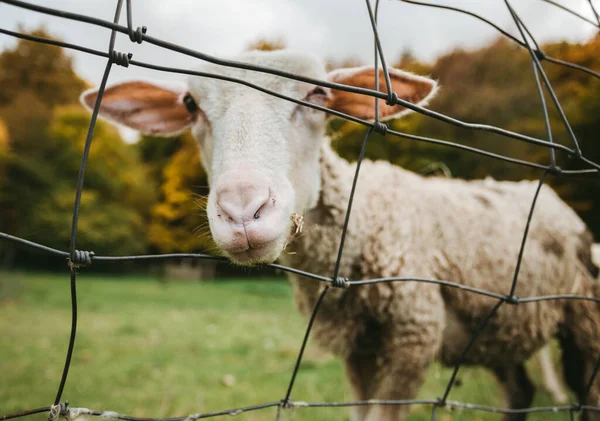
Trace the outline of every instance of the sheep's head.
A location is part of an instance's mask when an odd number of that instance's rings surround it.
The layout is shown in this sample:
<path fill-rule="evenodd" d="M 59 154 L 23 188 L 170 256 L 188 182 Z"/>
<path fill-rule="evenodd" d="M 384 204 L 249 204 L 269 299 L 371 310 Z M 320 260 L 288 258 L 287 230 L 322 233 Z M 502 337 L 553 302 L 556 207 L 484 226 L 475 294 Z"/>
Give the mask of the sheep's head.
<path fill-rule="evenodd" d="M 190 128 L 200 147 L 202 161 L 207 173 L 211 189 L 207 206 L 210 229 L 217 246 L 235 263 L 244 265 L 271 262 L 278 258 L 289 238 L 293 214 L 302 214 L 316 205 L 320 189 L 319 159 L 327 115 L 320 111 L 277 98 L 244 85 L 205 77 L 192 76 L 180 88 L 141 81 L 124 82 L 105 89 L 99 116 L 149 134 L 169 136 Z M 374 120 L 374 98 L 316 86 L 268 74 L 204 63 L 199 71 L 237 78 L 281 94 L 314 103 L 364 119 Z M 371 89 L 376 81 L 373 67 L 342 69 L 327 74 L 323 62 L 310 55 L 283 50 L 274 52 L 251 52 L 235 57 L 237 61 L 262 65 L 313 78 Z M 430 98 L 435 90 L 435 81 L 390 68 L 393 90 L 402 98 L 420 105 Z M 388 106 L 380 100 L 380 115 L 383 120 L 393 118 L 409 111 L 400 106 Z M 82 102 L 89 108 L 93 107 L 98 93 L 95 89 L 82 94 Z M 386 92 L 384 77 L 380 70 L 380 90 Z"/>

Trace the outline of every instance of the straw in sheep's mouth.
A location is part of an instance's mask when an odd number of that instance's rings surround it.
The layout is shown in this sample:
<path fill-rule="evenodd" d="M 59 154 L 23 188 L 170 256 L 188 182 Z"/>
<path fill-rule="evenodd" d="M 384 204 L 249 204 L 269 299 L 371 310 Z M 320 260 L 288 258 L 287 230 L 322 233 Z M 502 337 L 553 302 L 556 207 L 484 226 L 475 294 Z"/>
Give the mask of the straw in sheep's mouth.
<path fill-rule="evenodd" d="M 294 213 L 290 216 L 293 224 L 294 230 L 293 236 L 295 236 L 301 234 L 303 230 L 304 220 L 304 216 L 296 213 Z"/>
<path fill-rule="evenodd" d="M 294 212 L 291 216 L 292 224 L 289 237 L 284 246 L 282 251 L 286 252 L 289 255 L 293 255 L 298 253 L 291 251 L 286 251 L 289 244 L 303 232 L 304 220 L 304 216 Z"/>

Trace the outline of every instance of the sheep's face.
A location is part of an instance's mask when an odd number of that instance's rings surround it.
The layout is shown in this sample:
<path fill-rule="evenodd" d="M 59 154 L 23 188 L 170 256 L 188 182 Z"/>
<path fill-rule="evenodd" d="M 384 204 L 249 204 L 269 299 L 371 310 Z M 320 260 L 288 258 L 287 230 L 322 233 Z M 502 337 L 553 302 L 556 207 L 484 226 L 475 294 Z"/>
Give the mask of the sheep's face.
<path fill-rule="evenodd" d="M 190 128 L 200 147 L 202 162 L 207 172 L 210 188 L 207 209 L 211 233 L 220 250 L 234 262 L 243 265 L 271 262 L 277 259 L 289 239 L 292 228 L 292 219 L 315 206 L 320 192 L 319 158 L 326 120 L 325 113 L 278 98 L 242 84 L 191 75 L 186 86 L 176 89 L 145 82 L 129 82 L 106 88 L 99 115 L 146 133 L 169 135 Z M 367 120 L 374 118 L 373 98 L 321 87 L 268 74 L 204 63 L 199 71 L 241 80 L 279 94 L 317 104 Z M 340 70 L 327 74 L 323 62 L 311 55 L 282 50 L 275 52 L 252 52 L 238 56 L 234 60 L 282 70 L 293 74 L 371 89 L 375 82 L 375 71 L 368 67 Z M 390 69 L 394 91 L 402 98 L 415 103 L 423 103 L 435 91 L 435 83 L 429 79 Z M 385 105 L 381 100 L 380 113 L 382 119 L 394 118 L 408 111 L 402 107 Z M 91 108 L 96 97 L 96 91 L 87 91 L 82 97 L 82 102 Z M 380 71 L 380 90 L 385 91 L 384 74 Z"/>
<path fill-rule="evenodd" d="M 325 117 L 324 113 L 267 94 L 243 85 L 206 78 L 190 77 L 189 92 L 203 111 L 192 128 L 192 133 L 199 143 L 202 161 L 208 173 L 211 190 L 208 198 L 207 211 L 212 236 L 219 248 L 236 263 L 248 264 L 275 260 L 284 248 L 291 230 L 291 217 L 294 213 L 301 214 L 316 204 L 320 185 L 319 170 L 319 150 L 324 137 Z M 237 78 L 277 93 L 326 106 L 327 91 L 309 84 L 267 74 L 206 64 L 201 71 Z M 323 79 L 327 76 L 322 62 L 315 57 L 284 52 L 270 53 L 254 52 L 235 58 L 240 61 L 266 66 L 313 78 Z"/>

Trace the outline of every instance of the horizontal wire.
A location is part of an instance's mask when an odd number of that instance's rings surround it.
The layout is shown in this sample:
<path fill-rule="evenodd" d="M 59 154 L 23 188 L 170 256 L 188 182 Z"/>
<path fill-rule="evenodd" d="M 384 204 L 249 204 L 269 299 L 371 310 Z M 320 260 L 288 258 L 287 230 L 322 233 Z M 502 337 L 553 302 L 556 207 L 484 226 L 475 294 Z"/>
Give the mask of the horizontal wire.
<path fill-rule="evenodd" d="M 310 402 L 292 401 L 289 405 L 294 408 L 330 407 L 352 407 L 378 405 L 399 405 L 397 406 L 406 405 L 436 405 L 440 402 L 436 399 L 422 399 L 400 400 L 392 400 L 370 399 L 370 400 L 346 402 Z"/>
<path fill-rule="evenodd" d="M 226 81 L 243 85 L 259 91 L 300 105 L 319 110 L 368 127 L 374 127 L 374 123 L 354 117 L 350 115 L 315 104 L 277 93 L 241 79 L 205 72 L 162 66 L 129 59 L 129 65 L 166 72 L 183 74 Z M 499 160 L 537 169 L 548 170 L 550 167 L 497 154 L 477 148 L 444 140 L 409 134 L 389 129 L 388 133 L 398 137 L 456 148 Z M 41 42 L 73 49 L 76 45 L 55 41 L 33 36 L 26 36 L 22 34 L 0 29 L 1 33 L 38 42 Z M 563 170 L 561 174 L 600 174 L 600 164 L 583 157 L 578 158 L 594 168 L 581 170 Z M 576 151 L 565 146 L 534 138 L 528 138 L 526 142 L 550 148 L 559 149 L 574 155 Z M 91 54 L 107 58 L 108 54 L 94 50 L 86 49 Z"/>
<path fill-rule="evenodd" d="M 532 297 L 512 297 L 465 285 L 450 281 L 421 277 L 388 277 L 384 278 L 353 280 L 346 280 L 347 287 L 379 283 L 402 282 L 421 282 L 441 285 L 468 291 L 493 298 L 509 301 L 516 301 L 512 304 L 552 300 L 571 299 L 600 302 L 599 298 L 569 294 L 562 294 Z M 134 255 L 116 256 L 105 256 L 95 255 L 92 261 L 113 262 L 157 260 L 164 260 L 186 258 L 195 258 L 205 260 L 212 260 L 224 262 L 230 262 L 226 257 L 210 255 L 201 253 L 167 253 L 163 254 Z M 30 241 L 1 232 L 0 238 L 22 244 L 32 248 L 42 250 L 63 257 L 69 257 L 68 252 L 55 249 Z M 305 271 L 274 263 L 261 265 L 261 266 L 280 270 L 327 283 L 332 283 L 332 278 Z"/>
<path fill-rule="evenodd" d="M 365 280 L 347 281 L 348 286 L 356 286 L 373 284 L 378 283 L 403 282 L 417 282 L 435 284 L 441 285 L 463 290 L 490 297 L 505 300 L 509 298 L 508 296 L 461 284 L 455 282 L 430 278 L 418 277 L 390 277 L 388 278 L 378 278 Z"/>
<path fill-rule="evenodd" d="M 322 111 L 353 122 L 369 127 L 373 127 L 374 123 L 351 116 L 347 114 L 271 91 L 241 79 L 215 74 L 184 69 L 161 66 L 129 59 L 129 65 L 161 71 L 178 73 L 227 81 L 240 84 L 270 95 L 304 106 Z M 388 133 L 398 137 L 434 144 L 442 145 L 467 151 L 499 160 L 537 169 L 547 170 L 551 167 L 535 163 L 505 156 L 469 146 L 444 140 L 409 134 L 389 129 Z M 5 33 L 12 36 L 69 48 L 81 49 L 71 44 L 49 40 L 33 36 L 28 36 L 10 31 L 0 29 L 0 33 Z M 594 168 L 575 170 L 562 170 L 562 174 L 571 175 L 598 174 L 600 165 L 584 157 L 579 157 L 583 161 Z M 104 58 L 109 55 L 95 50 L 85 51 Z M 575 154 L 575 151 L 565 147 L 559 148 Z M 553 147 L 551 143 L 545 141 L 544 147 Z"/>
<path fill-rule="evenodd" d="M 544 60 L 552 63 L 561 65 L 569 67 L 586 73 L 597 78 L 600 78 L 600 73 L 596 72 L 589 68 L 573 63 L 569 62 L 559 59 L 548 56 L 544 56 Z"/>
<path fill-rule="evenodd" d="M 110 411 L 104 411 L 104 412 L 80 408 L 70 409 L 69 412 L 76 414 L 102 417 L 106 419 L 118 419 L 126 421 L 190 421 L 226 415 L 232 416 L 236 416 L 243 413 L 279 406 L 281 402 L 270 402 L 267 403 L 219 411 L 207 413 L 192 414 L 185 416 L 165 418 L 159 418 L 137 417 L 120 414 Z"/>
<path fill-rule="evenodd" d="M 0 239 L 3 239 L 18 243 L 33 248 L 47 252 L 53 254 L 65 257 L 69 257 L 69 253 L 64 251 L 59 250 L 49 247 L 18 237 L 14 236 L 1 232 L 0 233 Z"/>
<path fill-rule="evenodd" d="M 46 406 L 46 407 L 37 408 L 29 410 L 22 411 L 14 413 L 1 416 L 0 415 L 0 420 L 5 420 L 23 417 L 26 416 L 32 415 L 45 412 L 49 412 L 51 408 L 50 406 Z"/>
<path fill-rule="evenodd" d="M 39 37 L 33 35 L 16 32 L 1 28 L 0 29 L 0 33 L 18 38 L 41 43 L 53 45 L 58 47 L 62 47 L 83 52 L 92 55 L 108 58 L 111 56 L 108 53 L 78 45 L 62 41 Z"/>
<path fill-rule="evenodd" d="M 360 88 L 307 77 L 267 67 L 219 58 L 158 39 L 144 34 L 143 41 L 177 52 L 222 66 L 248 70 L 269 74 L 339 90 L 371 96 L 386 100 L 389 96 L 385 93 L 365 88 Z M 563 145 L 557 144 L 553 145 L 546 141 L 490 125 L 472 123 L 468 123 L 411 103 L 398 97 L 395 103 L 409 109 L 432 118 L 460 127 L 475 130 L 495 133 L 507 137 L 531 143 L 551 147 L 572 153 L 571 149 Z M 32 4 L 18 0 L 2 0 L 6 4 L 64 18 L 92 24 L 115 30 L 124 34 L 129 34 L 129 28 L 100 19 Z"/>
<path fill-rule="evenodd" d="M 416 405 L 430 405 L 442 407 L 449 409 L 455 408 L 503 414 L 522 414 L 548 412 L 559 412 L 587 410 L 594 412 L 600 412 L 600 408 L 589 405 L 566 405 L 523 408 L 503 408 L 450 400 L 443 403 L 438 399 L 381 400 L 376 398 L 371 400 L 340 402 L 317 402 L 291 401 L 287 402 L 287 407 L 296 409 L 311 408 L 355 407 L 379 405 L 393 406 Z M 83 408 L 70 408 L 68 412 L 75 414 L 95 416 L 126 421 L 189 421 L 226 415 L 233 416 L 248 412 L 275 407 L 281 407 L 283 403 L 280 401 L 202 414 L 192 414 L 185 416 L 166 418 L 159 418 L 137 417 L 116 413 L 112 411 L 100 411 Z M 0 421 L 22 417 L 39 413 L 48 412 L 51 406 L 0 416 Z"/>
<path fill-rule="evenodd" d="M 416 5 L 449 10 L 458 12 L 475 18 L 491 26 L 504 36 L 525 49 L 526 47 L 525 43 L 487 19 L 486 19 L 481 16 L 469 11 L 450 6 L 434 4 L 415 0 L 399 0 L 405 3 Z M 534 50 L 538 53 L 542 53 L 544 59 L 555 64 L 573 68 L 587 73 L 597 78 L 600 78 L 600 73 L 594 71 L 586 67 L 551 57 L 539 50 Z M 589 21 L 588 22 L 593 24 L 593 22 Z"/>
<path fill-rule="evenodd" d="M 600 29 L 600 25 L 599 24 L 576 12 L 552 0 L 540 0 L 542 1 L 552 5 L 559 8 L 568 13 L 572 14 L 572 15 L 577 17 L 582 20 L 587 22 L 596 27 Z"/>

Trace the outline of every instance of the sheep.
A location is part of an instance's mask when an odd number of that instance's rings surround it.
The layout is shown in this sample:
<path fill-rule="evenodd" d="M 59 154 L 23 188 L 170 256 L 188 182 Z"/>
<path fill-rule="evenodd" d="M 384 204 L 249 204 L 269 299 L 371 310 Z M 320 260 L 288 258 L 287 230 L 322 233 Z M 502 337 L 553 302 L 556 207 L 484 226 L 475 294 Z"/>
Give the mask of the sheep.
<path fill-rule="evenodd" d="M 279 261 L 295 268 L 323 275 L 332 275 L 356 166 L 336 155 L 324 131 L 329 115 L 228 81 L 193 76 L 177 87 L 142 81 L 119 82 L 106 88 L 99 111 L 102 118 L 150 134 L 168 136 L 190 129 L 200 148 L 200 156 L 210 187 L 207 209 L 211 234 L 220 251 L 239 266 Z M 469 181 L 420 176 L 386 162 L 364 160 L 360 174 L 338 276 L 352 280 L 386 277 L 421 277 L 443 279 L 505 295 L 509 292 L 521 239 L 537 182 L 502 182 L 491 179 Z M 432 360 L 440 358 L 444 364 L 455 365 L 477 327 L 497 303 L 497 299 L 438 284 L 408 281 L 379 283 L 328 290 L 313 324 L 312 340 L 342 359 L 354 400 L 415 398 Z M 517 305 L 506 303 L 499 308 L 464 359 L 464 364 L 485 366 L 494 372 L 505 391 L 509 408 L 528 408 L 535 393 L 523 362 L 553 337 L 560 341 L 567 384 L 584 404 L 600 405 L 600 382 L 595 383 L 587 396 L 584 390 L 600 351 L 598 336 L 600 317 L 594 301 L 557 300 Z M 525 250 L 515 292 L 518 297 L 566 293 L 593 297 L 592 282 L 598 270 L 591 260 L 592 236 L 580 218 L 546 185 L 540 191 Z M 366 120 L 375 119 L 373 98 L 264 73 L 203 63 L 197 70 L 244 80 L 267 89 Z M 368 66 L 326 72 L 322 59 L 310 54 L 284 50 L 271 52 L 246 52 L 232 59 L 242 62 L 276 68 L 298 75 L 365 88 L 374 87 L 376 71 Z M 435 80 L 389 68 L 392 89 L 402 99 L 425 106 L 438 89 Z M 308 318 L 326 285 L 292 273 L 290 279 L 297 309 Z M 353 420 L 370 421 L 404 420 L 408 405 L 372 405 L 354 407 Z M 381 121 L 400 117 L 410 111 L 399 105 L 390 106 L 380 101 Z M 98 96 L 96 89 L 83 92 L 81 102 L 90 109 Z M 304 230 L 297 235 L 292 219 L 302 214 Z M 525 420 L 525 414 L 508 414 L 506 420 Z M 380 91 L 385 91 L 383 72 L 379 70 Z"/>

